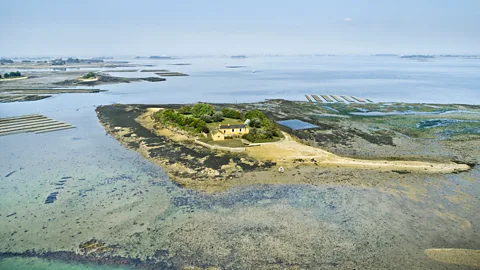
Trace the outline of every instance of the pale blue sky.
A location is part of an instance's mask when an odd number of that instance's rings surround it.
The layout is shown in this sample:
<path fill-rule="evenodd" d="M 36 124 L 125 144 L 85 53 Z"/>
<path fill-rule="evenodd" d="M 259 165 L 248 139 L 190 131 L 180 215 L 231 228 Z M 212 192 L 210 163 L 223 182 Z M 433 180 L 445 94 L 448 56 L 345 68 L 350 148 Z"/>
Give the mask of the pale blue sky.
<path fill-rule="evenodd" d="M 0 0 L 2 8 L 0 19 L 0 56 L 30 55 L 138 55 L 239 54 L 304 54 L 315 53 L 356 54 L 389 53 L 409 54 L 416 53 L 464 53 L 480 54 L 480 0 L 369 0 L 339 0 L 323 1 L 308 0 L 284 1 L 280 0 L 204 1 L 185 0 L 179 1 L 126 1 L 122 0 L 96 1 L 33 0 L 15 1 Z"/>

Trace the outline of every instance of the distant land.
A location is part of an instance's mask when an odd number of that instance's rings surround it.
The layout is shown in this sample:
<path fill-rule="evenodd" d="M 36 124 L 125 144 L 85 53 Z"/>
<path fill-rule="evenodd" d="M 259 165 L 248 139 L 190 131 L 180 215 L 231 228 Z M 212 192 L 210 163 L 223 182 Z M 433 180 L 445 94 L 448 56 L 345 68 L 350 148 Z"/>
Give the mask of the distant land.
<path fill-rule="evenodd" d="M 389 56 L 399 56 L 396 54 L 376 54 L 373 56 L 384 56 L 382 57 Z"/>
<path fill-rule="evenodd" d="M 431 55 L 402 55 L 401 58 L 425 58 L 423 59 L 431 58 L 435 58 L 435 56 Z"/>
<path fill-rule="evenodd" d="M 172 57 L 166 56 L 151 56 L 148 58 L 153 59 L 161 59 L 159 60 L 168 59 L 173 59 Z"/>

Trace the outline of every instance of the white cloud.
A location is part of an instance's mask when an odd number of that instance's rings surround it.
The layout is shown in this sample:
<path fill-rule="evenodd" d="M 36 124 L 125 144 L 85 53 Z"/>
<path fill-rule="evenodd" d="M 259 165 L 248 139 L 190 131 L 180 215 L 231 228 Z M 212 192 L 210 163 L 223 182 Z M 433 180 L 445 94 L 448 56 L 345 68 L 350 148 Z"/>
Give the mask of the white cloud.
<path fill-rule="evenodd" d="M 348 17 L 343 20 L 346 22 L 351 22 L 352 20 L 353 19 Z"/>

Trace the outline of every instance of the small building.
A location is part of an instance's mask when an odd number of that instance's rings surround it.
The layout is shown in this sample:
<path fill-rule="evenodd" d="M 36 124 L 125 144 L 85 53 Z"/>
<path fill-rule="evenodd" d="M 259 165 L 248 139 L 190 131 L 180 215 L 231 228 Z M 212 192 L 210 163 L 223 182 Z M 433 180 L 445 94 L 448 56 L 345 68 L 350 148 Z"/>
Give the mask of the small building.
<path fill-rule="evenodd" d="M 212 138 L 214 141 L 223 140 L 226 138 L 229 138 L 240 137 L 244 135 L 249 133 L 249 129 L 243 124 L 239 124 L 233 125 L 227 124 L 229 125 L 221 125 L 216 129 L 212 131 Z"/>
<path fill-rule="evenodd" d="M 217 129 L 213 129 L 211 132 L 212 139 L 215 141 L 221 141 L 225 140 L 225 136 L 224 133 L 221 132 Z"/>

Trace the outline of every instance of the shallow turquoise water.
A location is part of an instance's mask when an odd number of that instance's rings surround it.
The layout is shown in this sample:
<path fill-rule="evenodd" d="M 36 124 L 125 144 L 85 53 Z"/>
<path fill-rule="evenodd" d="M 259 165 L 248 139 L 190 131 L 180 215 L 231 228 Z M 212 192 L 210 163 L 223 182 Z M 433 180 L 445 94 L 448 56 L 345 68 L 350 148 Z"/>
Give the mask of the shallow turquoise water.
<path fill-rule="evenodd" d="M 90 264 L 86 264 L 68 263 L 56 261 L 52 261 L 36 258 L 23 258 L 15 257 L 13 258 L 7 258 L 0 261 L 0 269 L 5 270 L 19 270 L 23 269 L 36 270 L 49 270 L 53 269 L 70 270 L 127 270 L 132 268 L 105 266 L 106 265 L 101 266 Z"/>

